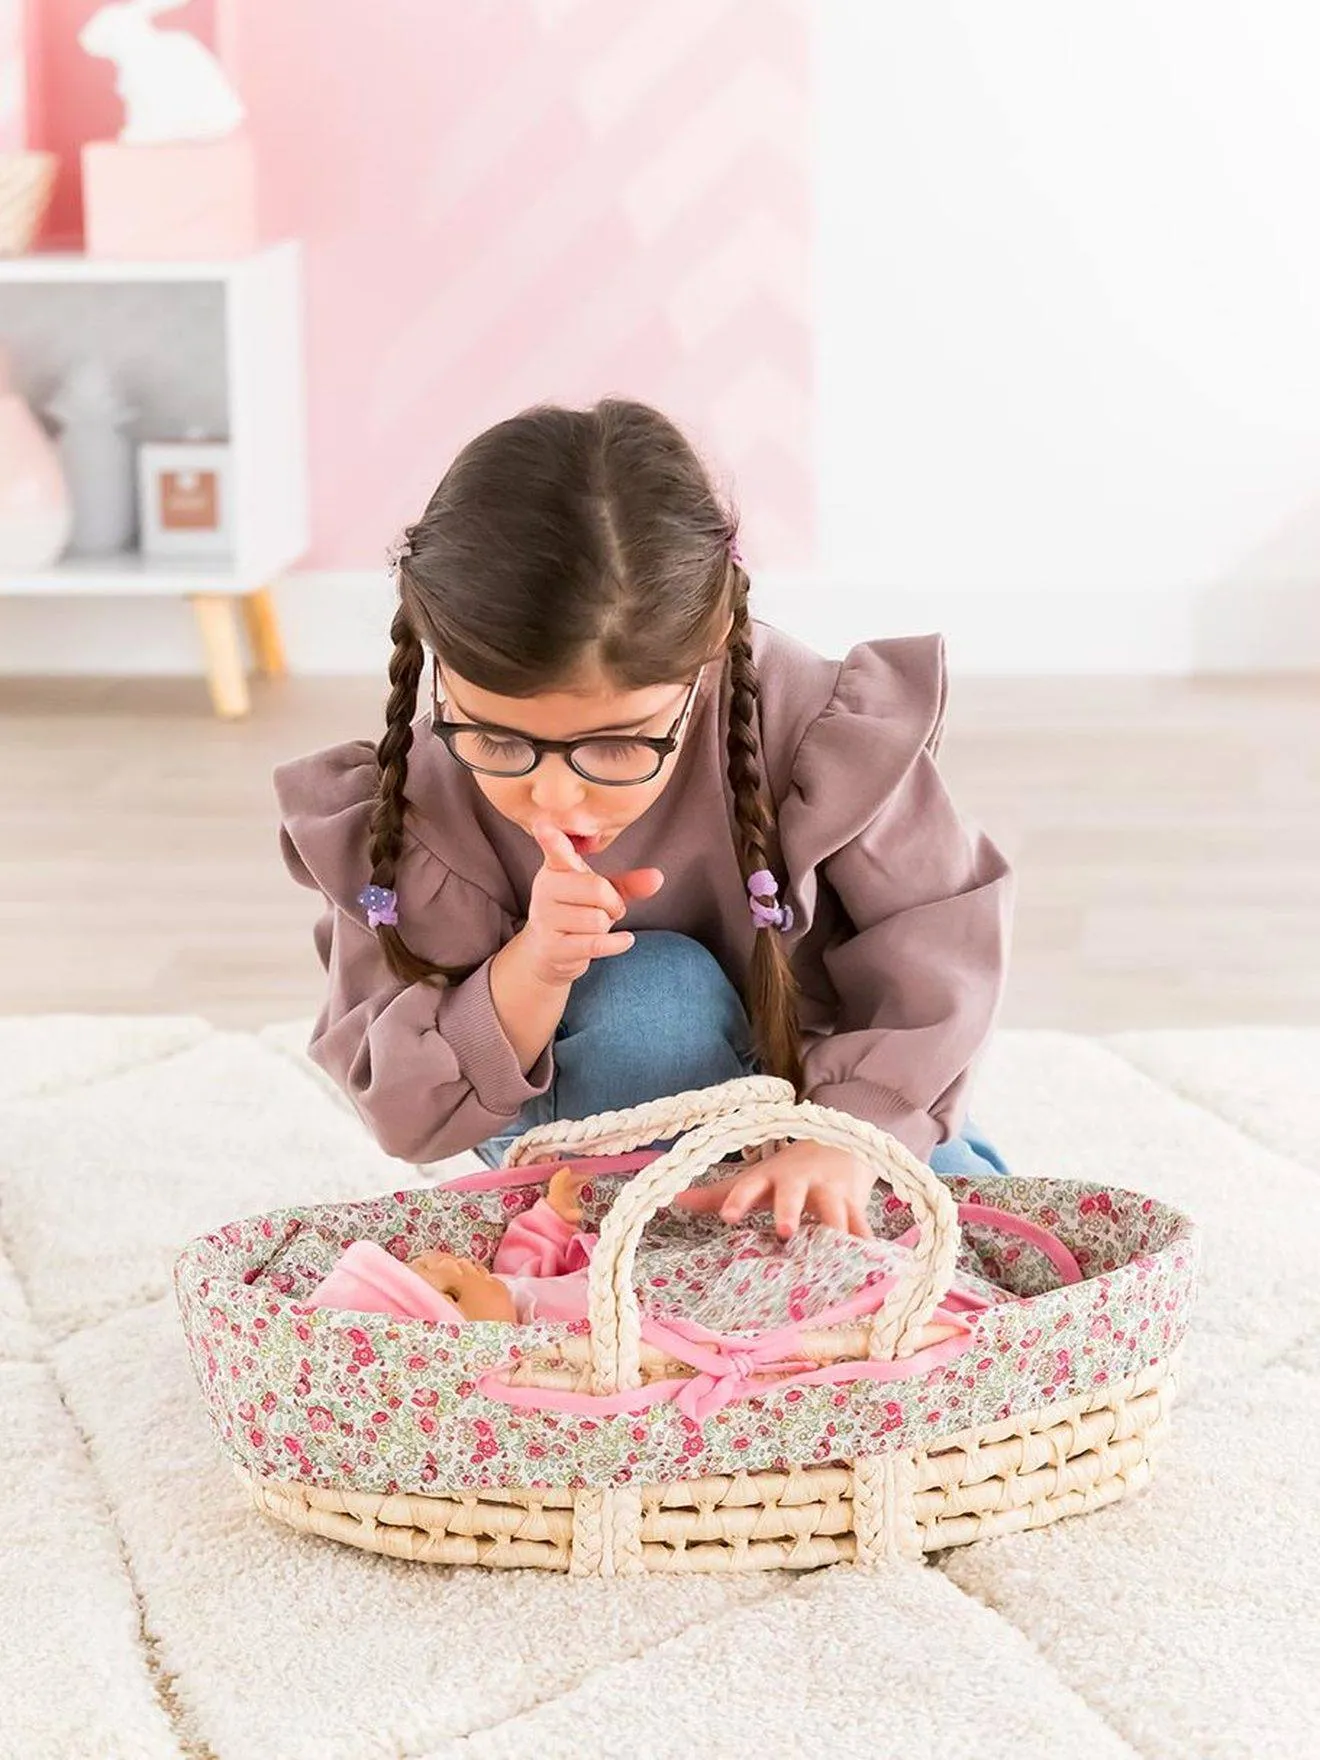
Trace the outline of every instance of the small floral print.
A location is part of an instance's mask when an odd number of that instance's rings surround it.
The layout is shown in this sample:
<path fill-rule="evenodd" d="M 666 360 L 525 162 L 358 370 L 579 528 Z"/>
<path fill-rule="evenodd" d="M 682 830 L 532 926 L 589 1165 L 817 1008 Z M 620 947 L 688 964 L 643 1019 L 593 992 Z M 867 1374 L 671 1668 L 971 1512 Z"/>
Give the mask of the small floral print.
<path fill-rule="evenodd" d="M 1170 1357 L 1186 1331 L 1196 1289 L 1198 1240 L 1187 1218 L 1156 1199 L 1091 1183 L 1003 1177 L 983 1198 L 1052 1229 L 1074 1253 L 1086 1280 L 1062 1287 L 1045 1255 L 980 1223 L 962 1227 L 958 1278 L 994 1292 L 994 1303 L 974 1318 L 970 1346 L 935 1369 L 903 1379 L 801 1384 L 755 1393 L 698 1424 L 669 1401 L 632 1413 L 587 1415 L 509 1406 L 480 1392 L 487 1373 L 589 1332 L 587 1321 L 506 1328 L 452 1326 L 311 1308 L 301 1303 L 351 1239 L 372 1238 L 402 1259 L 438 1246 L 489 1262 L 513 1210 L 535 1201 L 532 1191 L 456 1195 L 432 1186 L 351 1203 L 287 1209 L 233 1223 L 189 1243 L 175 1266 L 175 1289 L 190 1360 L 218 1438 L 230 1455 L 258 1477 L 370 1491 L 446 1491 L 495 1486 L 660 1483 L 734 1471 L 849 1460 L 872 1451 L 937 1446 L 956 1433 L 1116 1383 Z M 699 1313 L 716 1330 L 757 1330 L 778 1320 L 810 1318 L 884 1271 L 884 1244 L 912 1226 L 909 1206 L 882 1190 L 871 1204 L 882 1263 L 861 1259 L 859 1243 L 831 1246 L 823 1230 L 801 1229 L 790 1249 L 739 1239 L 713 1219 L 670 1210 L 655 1218 L 638 1252 L 636 1281 L 658 1313 Z M 599 1196 L 583 1191 L 584 1228 L 594 1231 L 618 1187 L 602 1180 Z M 975 1201 L 968 1181 L 945 1181 L 956 1200 Z"/>

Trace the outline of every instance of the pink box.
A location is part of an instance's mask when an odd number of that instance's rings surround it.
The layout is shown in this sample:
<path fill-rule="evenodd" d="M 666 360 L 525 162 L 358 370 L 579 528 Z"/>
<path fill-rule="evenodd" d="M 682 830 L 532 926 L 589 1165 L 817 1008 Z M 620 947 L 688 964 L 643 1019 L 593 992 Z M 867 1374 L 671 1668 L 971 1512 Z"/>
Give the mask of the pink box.
<path fill-rule="evenodd" d="M 123 259 L 173 259 L 226 258 L 251 253 L 258 245 L 255 155 L 252 140 L 245 130 L 215 141 L 136 145 L 107 142 L 86 143 L 82 150 L 85 247 L 87 255 Z"/>

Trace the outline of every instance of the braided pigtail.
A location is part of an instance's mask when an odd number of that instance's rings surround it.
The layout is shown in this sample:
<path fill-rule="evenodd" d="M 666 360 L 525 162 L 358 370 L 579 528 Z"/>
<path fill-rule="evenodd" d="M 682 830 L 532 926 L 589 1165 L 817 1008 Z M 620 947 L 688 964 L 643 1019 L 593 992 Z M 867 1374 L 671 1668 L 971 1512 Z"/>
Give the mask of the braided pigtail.
<path fill-rule="evenodd" d="M 391 689 L 386 708 L 386 730 L 376 749 L 379 778 L 378 795 L 371 815 L 369 851 L 372 887 L 378 889 L 377 897 L 393 900 L 396 871 L 403 845 L 407 759 L 413 740 L 412 721 L 425 654 L 404 605 L 400 603 L 390 629 L 394 645 L 389 667 Z M 467 974 L 467 968 L 443 968 L 424 959 L 409 947 L 396 923 L 396 908 L 390 908 L 386 917 L 373 913 L 378 940 L 392 973 L 407 982 L 438 981 L 438 986 Z"/>
<path fill-rule="evenodd" d="M 747 577 L 738 558 L 729 562 L 735 573 L 733 624 L 727 643 L 731 698 L 728 737 L 728 773 L 735 804 L 735 835 L 745 882 L 769 867 L 767 846 L 775 821 L 763 779 L 759 735 L 759 686 L 752 654 Z M 791 1082 L 801 1098 L 803 1075 L 800 1045 L 799 1004 L 800 993 L 779 933 L 773 928 L 759 927 L 755 937 L 747 1004 L 761 1069 Z"/>

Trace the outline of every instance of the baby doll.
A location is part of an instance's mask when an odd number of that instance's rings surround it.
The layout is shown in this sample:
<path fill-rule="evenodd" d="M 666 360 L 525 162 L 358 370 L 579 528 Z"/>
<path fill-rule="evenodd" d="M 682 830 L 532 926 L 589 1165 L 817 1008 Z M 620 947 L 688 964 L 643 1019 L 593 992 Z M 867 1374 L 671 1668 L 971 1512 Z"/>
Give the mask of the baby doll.
<path fill-rule="evenodd" d="M 586 1268 L 596 1237 L 579 1234 L 581 1189 L 591 1175 L 584 1169 L 565 1165 L 549 1179 L 546 1195 L 509 1225 L 497 1249 L 492 1270 L 468 1258 L 431 1250 L 403 1263 L 372 1240 L 353 1241 L 325 1279 L 305 1299 L 308 1306 L 341 1308 L 441 1321 L 486 1320 L 577 1319 L 586 1314 Z"/>
<path fill-rule="evenodd" d="M 534 1319 L 576 1319 L 586 1315 L 586 1268 L 596 1237 L 579 1233 L 581 1219 L 580 1192 L 591 1176 L 587 1170 L 566 1165 L 549 1178 L 546 1195 L 510 1223 L 495 1252 L 491 1271 L 473 1260 L 432 1250 L 409 1261 L 408 1266 L 458 1309 L 463 1318 L 525 1322 Z"/>
<path fill-rule="evenodd" d="M 490 1270 L 470 1259 L 432 1249 L 404 1263 L 370 1240 L 351 1243 L 333 1270 L 306 1299 L 308 1305 L 358 1309 L 451 1323 L 463 1320 L 574 1320 L 586 1317 L 588 1266 L 598 1238 L 581 1231 L 580 1192 L 591 1176 L 587 1169 L 568 1165 L 554 1172 L 544 1197 L 511 1222 L 496 1249 Z M 893 1243 L 861 1240 L 809 1223 L 787 1243 L 754 1228 L 715 1230 L 709 1243 L 654 1240 L 638 1258 L 636 1272 L 645 1309 L 658 1318 L 686 1317 L 728 1333 L 810 1318 L 810 1311 L 857 1292 L 866 1282 L 883 1276 L 890 1280 L 910 1262 L 910 1251 Z M 921 1350 L 966 1329 L 954 1317 L 988 1307 L 1008 1293 L 962 1272 L 914 1347 Z"/>

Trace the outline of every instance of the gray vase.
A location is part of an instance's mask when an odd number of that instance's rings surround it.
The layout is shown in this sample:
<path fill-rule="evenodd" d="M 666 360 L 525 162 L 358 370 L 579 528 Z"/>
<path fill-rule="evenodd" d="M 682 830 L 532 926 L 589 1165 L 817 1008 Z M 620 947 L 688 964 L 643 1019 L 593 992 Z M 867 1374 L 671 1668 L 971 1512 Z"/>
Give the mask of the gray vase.
<path fill-rule="evenodd" d="M 61 427 L 58 448 L 73 507 L 73 524 L 67 554 L 88 557 L 114 555 L 133 545 L 137 529 L 135 444 L 121 429 L 137 412 L 122 401 L 110 374 L 98 360 L 83 357 L 70 367 L 54 396 L 44 408 Z"/>

